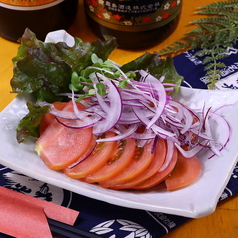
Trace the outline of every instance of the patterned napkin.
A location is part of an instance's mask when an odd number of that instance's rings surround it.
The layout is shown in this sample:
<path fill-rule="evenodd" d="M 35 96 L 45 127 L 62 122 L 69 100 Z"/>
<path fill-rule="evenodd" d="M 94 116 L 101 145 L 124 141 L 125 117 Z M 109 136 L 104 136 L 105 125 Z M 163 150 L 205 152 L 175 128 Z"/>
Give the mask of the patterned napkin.
<path fill-rule="evenodd" d="M 34 179 L 18 173 L 0 165 L 0 186 L 1 186 L 51 202 L 80 211 L 76 224 L 79 228 L 87 230 L 109 238 L 123 237 L 128 238 L 158 238 L 175 229 L 179 226 L 188 221 L 190 218 L 166 214 L 158 212 L 150 212 L 142 210 L 133 209 L 120 207 L 85 197 Z M 174 58 L 175 65 L 179 73 L 184 76 L 186 82 L 185 86 L 189 85 L 195 88 L 206 88 L 206 77 L 205 77 L 202 63 L 200 59 L 194 56 L 195 51 L 188 51 Z M 223 71 L 221 80 L 217 84 L 217 89 L 238 89 L 238 57 L 236 47 L 228 49 L 229 57 L 225 58 L 225 62 L 227 66 Z M 238 163 L 231 176 L 230 180 L 220 198 L 219 201 L 223 200 L 237 193 L 238 193 Z M 0 233 L 0 238 L 9 237 Z"/>

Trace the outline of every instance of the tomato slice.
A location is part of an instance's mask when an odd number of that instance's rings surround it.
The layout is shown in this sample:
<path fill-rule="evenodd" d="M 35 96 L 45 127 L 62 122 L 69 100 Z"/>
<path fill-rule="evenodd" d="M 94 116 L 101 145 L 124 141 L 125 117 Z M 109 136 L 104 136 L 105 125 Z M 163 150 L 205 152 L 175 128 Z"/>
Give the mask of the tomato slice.
<path fill-rule="evenodd" d="M 93 135 L 92 138 L 92 139 L 89 145 L 87 150 L 86 150 L 84 154 L 83 154 L 75 161 L 67 166 L 67 168 L 72 168 L 76 166 L 76 165 L 80 163 L 84 160 L 92 153 L 95 148 L 97 144 L 96 139 L 97 141 L 97 137 Z"/>
<path fill-rule="evenodd" d="M 82 162 L 71 168 L 65 168 L 64 173 L 68 176 L 72 178 L 77 178 L 77 179 L 86 177 L 87 176 L 92 173 L 94 173 L 100 169 L 107 161 L 111 159 L 111 158 L 114 154 L 117 148 L 117 143 L 116 141 L 112 141 L 110 142 L 106 142 L 98 143 L 92 153 L 85 159 Z M 114 136 L 114 133 L 110 131 L 106 133 L 106 137 L 110 137 Z"/>
<path fill-rule="evenodd" d="M 40 125 L 40 135 L 42 135 L 42 134 L 49 125 L 54 121 L 55 117 L 55 116 L 50 113 L 46 113 L 43 117 Z M 65 102 L 54 102 L 53 104 L 56 109 L 61 110 L 65 107 L 67 103 Z"/>
<path fill-rule="evenodd" d="M 151 142 L 147 143 L 144 147 L 138 148 L 137 146 L 137 151 L 133 159 L 133 160 L 128 167 L 124 169 L 121 173 L 114 177 L 103 182 L 99 183 L 99 185 L 105 188 L 112 188 L 116 187 L 116 185 L 123 183 L 125 183 L 130 180 L 138 176 L 143 173 L 150 164 L 154 155 L 151 152 L 153 143 Z"/>
<path fill-rule="evenodd" d="M 150 164 L 143 173 L 128 181 L 127 183 L 115 185 L 117 186 L 112 189 L 129 189 L 138 184 L 144 181 L 152 176 L 157 172 L 159 171 L 165 160 L 166 154 L 166 145 L 165 140 L 161 139 L 160 138 L 157 144 L 154 153 L 153 158 Z"/>
<path fill-rule="evenodd" d="M 92 132 L 92 128 L 76 129 L 69 128 L 63 125 L 56 120 L 54 120 L 47 128 L 44 132 L 38 139 L 36 142 L 36 150 L 38 154 L 49 168 L 53 170 L 58 170 L 66 168 L 67 166 L 75 161 L 86 152 L 89 146 L 93 136 Z M 71 100 L 64 108 L 63 110 L 73 111 L 73 106 Z M 83 105 L 78 104 L 78 107 L 84 108 Z"/>
<path fill-rule="evenodd" d="M 166 179 L 170 174 L 173 170 L 177 162 L 178 153 L 176 148 L 174 148 L 174 151 L 171 162 L 169 164 L 163 171 L 155 173 L 154 175 L 142 182 L 132 187 L 132 189 L 137 190 L 143 190 L 151 188 L 157 185 Z"/>
<path fill-rule="evenodd" d="M 200 175 L 202 170 L 202 166 L 201 163 L 197 157 L 195 156 L 191 158 L 185 158 L 180 152 L 178 156 L 177 162 L 174 169 L 169 177 L 165 179 L 165 184 L 167 188 L 169 191 L 178 189 L 189 185 L 195 181 L 196 180 L 197 180 Z"/>
<path fill-rule="evenodd" d="M 134 139 L 132 139 L 128 138 L 128 139 L 122 141 L 121 143 L 122 143 L 119 147 L 119 153 L 117 153 L 116 158 L 112 158 L 111 161 L 106 162 L 106 164 L 96 172 L 91 174 L 86 177 L 84 181 L 88 183 L 102 182 L 115 176 L 122 172 L 132 161 L 133 158 L 136 150 L 136 143 Z"/>

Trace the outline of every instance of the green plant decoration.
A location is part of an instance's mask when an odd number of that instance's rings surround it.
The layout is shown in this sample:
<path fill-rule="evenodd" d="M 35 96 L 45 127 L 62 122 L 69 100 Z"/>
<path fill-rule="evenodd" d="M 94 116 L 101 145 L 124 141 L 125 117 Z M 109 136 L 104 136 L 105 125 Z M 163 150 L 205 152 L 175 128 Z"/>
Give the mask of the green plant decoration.
<path fill-rule="evenodd" d="M 206 73 L 207 79 L 207 85 L 209 89 L 215 89 L 215 83 L 220 79 L 221 75 L 221 69 L 227 66 L 222 62 L 219 61 L 228 56 L 227 51 L 227 47 L 233 47 L 237 40 L 238 36 L 238 0 L 231 0 L 229 1 L 219 1 L 199 8 L 194 14 L 200 15 L 204 15 L 205 17 L 195 20 L 190 23 L 196 27 L 185 34 L 185 36 L 179 40 L 158 52 L 160 56 L 176 53 L 192 49 L 198 49 L 195 55 L 198 56 L 203 56 L 204 69 Z"/>

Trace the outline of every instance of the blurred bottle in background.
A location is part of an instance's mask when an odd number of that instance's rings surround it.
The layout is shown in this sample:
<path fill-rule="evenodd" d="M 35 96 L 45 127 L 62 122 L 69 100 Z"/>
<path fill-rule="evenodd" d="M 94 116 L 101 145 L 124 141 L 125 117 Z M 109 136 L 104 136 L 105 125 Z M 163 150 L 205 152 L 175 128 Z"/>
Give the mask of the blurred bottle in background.
<path fill-rule="evenodd" d="M 132 49 L 141 48 L 146 48 L 160 43 L 174 31 L 178 23 L 180 15 L 182 3 L 182 0 L 84 0 L 84 6 L 88 23 L 94 34 L 103 40 L 103 35 L 109 35 L 117 38 L 117 42 L 121 48 L 128 48 Z"/>
<path fill-rule="evenodd" d="M 17 41 L 23 34 L 26 28 L 28 28 L 35 33 L 37 38 L 43 41 L 48 32 L 60 29 L 65 29 L 69 28 L 74 21 L 77 14 L 78 6 L 78 0 L 16 0 L 0 0 L 0 36 L 12 41 Z"/>

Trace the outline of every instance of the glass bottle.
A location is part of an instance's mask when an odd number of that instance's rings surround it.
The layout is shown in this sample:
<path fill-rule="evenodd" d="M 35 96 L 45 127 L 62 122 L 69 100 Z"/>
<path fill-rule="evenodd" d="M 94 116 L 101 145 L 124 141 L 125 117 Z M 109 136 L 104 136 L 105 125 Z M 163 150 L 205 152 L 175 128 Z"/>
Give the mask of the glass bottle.
<path fill-rule="evenodd" d="M 67 29 L 73 22 L 77 14 L 78 6 L 78 0 L 16 0 L 0 0 L 0 36 L 12 41 L 17 41 L 23 34 L 26 28 L 28 28 L 35 33 L 37 38 L 41 40 L 44 40 L 47 33 L 51 31 L 62 29 Z"/>
<path fill-rule="evenodd" d="M 103 39 L 103 35 L 110 35 L 117 38 L 117 42 L 121 48 L 129 48 L 133 49 L 138 48 L 146 48 L 160 43 L 174 31 L 178 23 L 182 4 L 182 0 L 84 0 L 84 6 L 88 23 L 95 35 Z"/>

